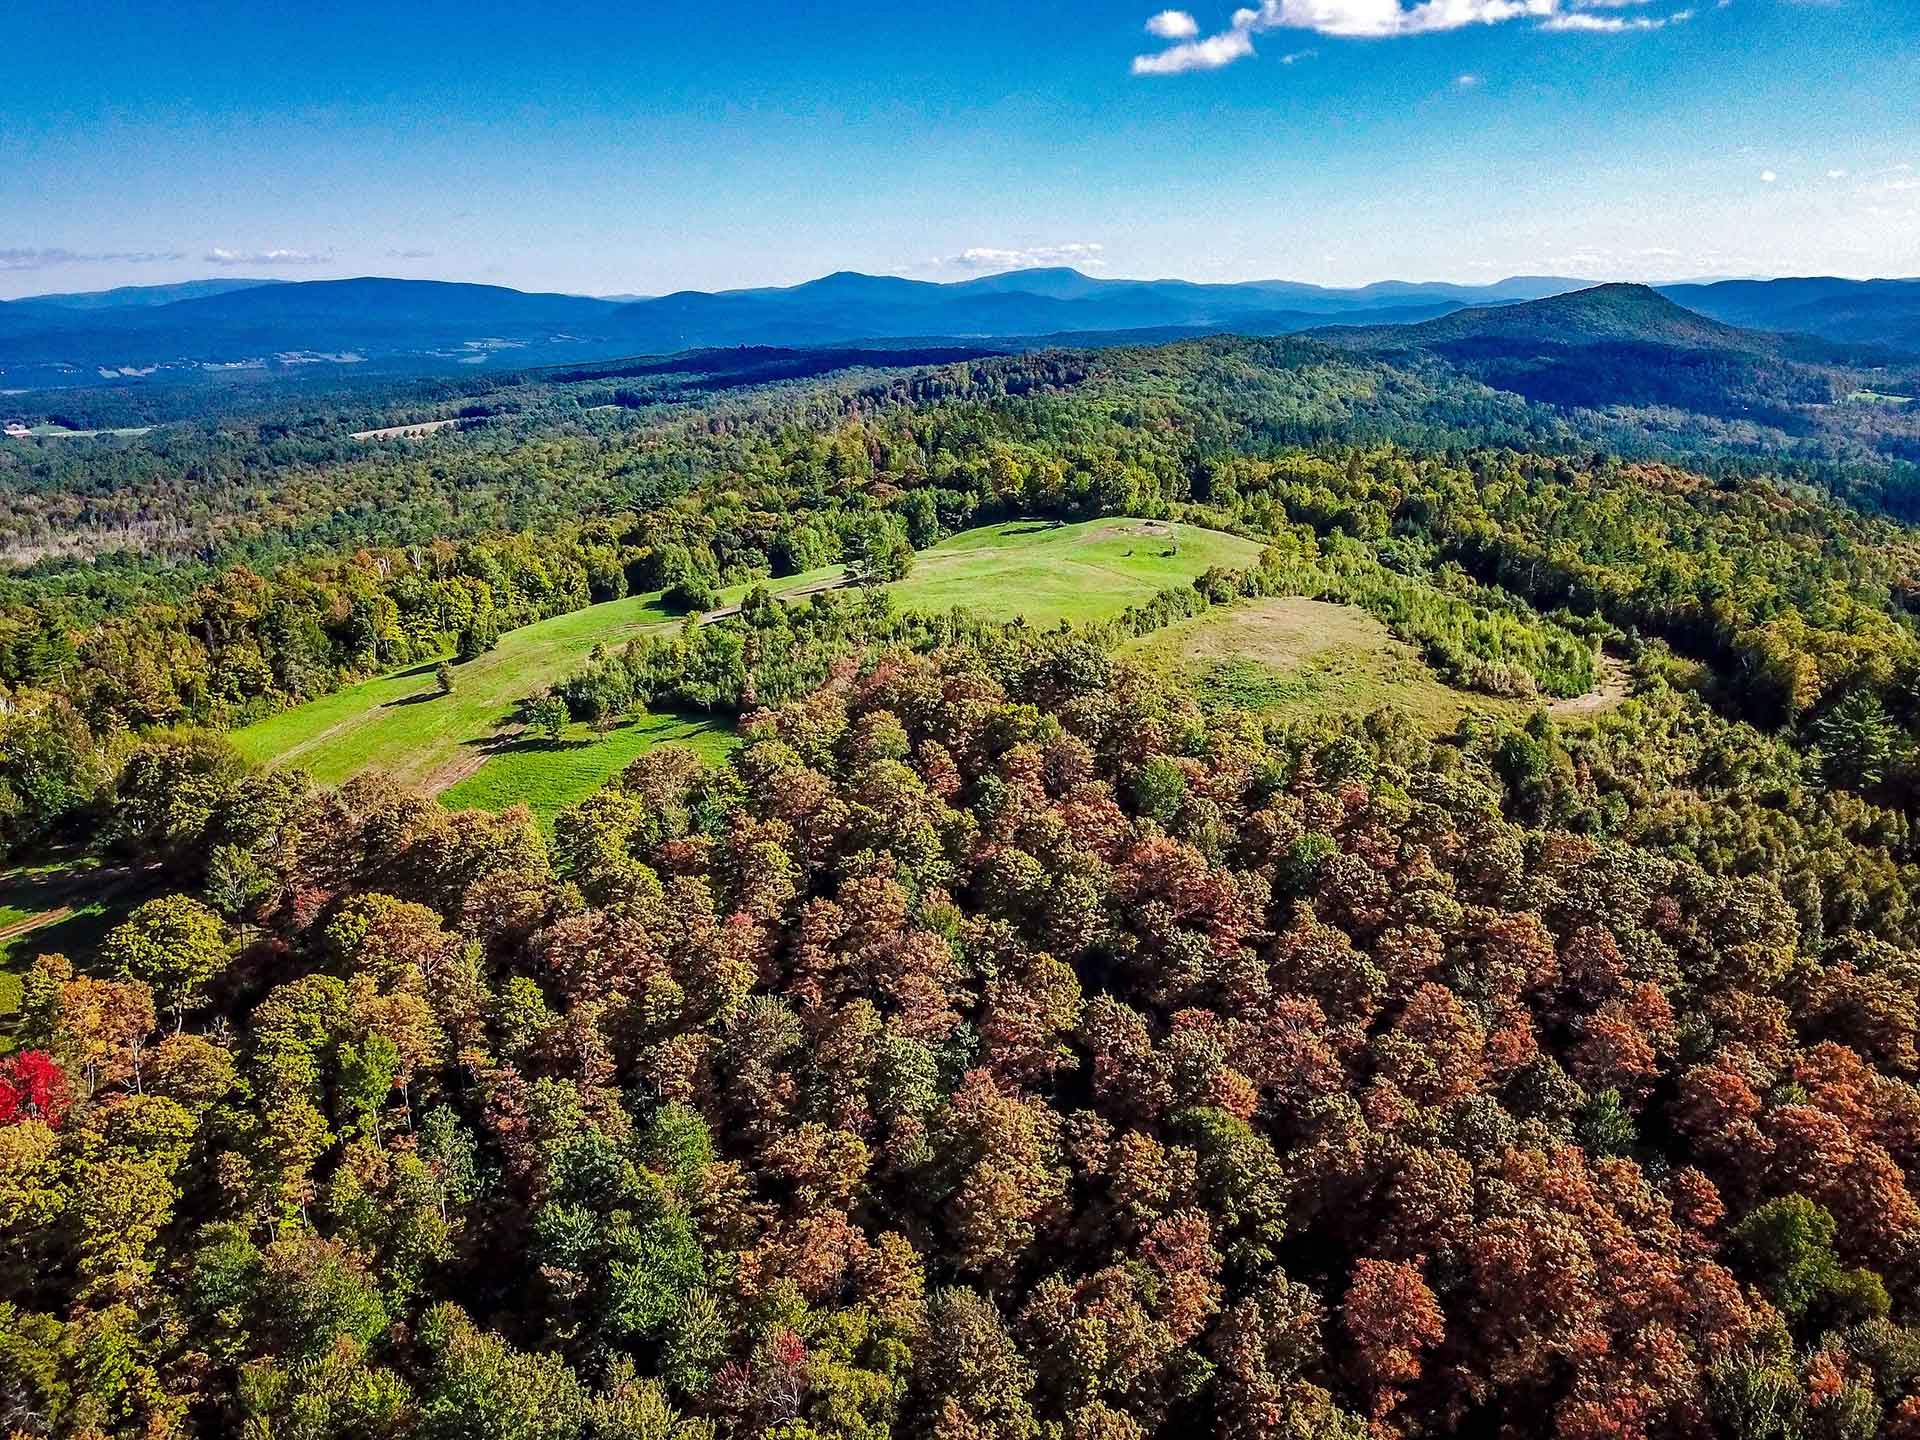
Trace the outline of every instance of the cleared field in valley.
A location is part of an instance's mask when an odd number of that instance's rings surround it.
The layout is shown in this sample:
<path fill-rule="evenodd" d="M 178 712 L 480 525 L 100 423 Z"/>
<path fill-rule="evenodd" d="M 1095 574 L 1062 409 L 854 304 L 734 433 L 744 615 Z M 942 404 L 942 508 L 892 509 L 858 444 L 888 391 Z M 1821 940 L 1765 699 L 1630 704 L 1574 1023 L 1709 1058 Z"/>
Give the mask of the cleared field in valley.
<path fill-rule="evenodd" d="M 603 785 L 634 759 L 660 744 L 687 744 L 710 760 L 723 759 L 736 745 L 735 733 L 727 723 L 714 717 L 651 713 L 602 735 L 580 722 L 569 727 L 556 746 L 541 738 L 517 737 L 494 751 L 474 773 L 441 791 L 440 799 L 448 808 L 498 811 L 523 802 L 544 822 Z"/>
<path fill-rule="evenodd" d="M 520 698 L 565 676 L 598 644 L 620 645 L 646 630 L 678 623 L 653 594 L 606 602 L 505 633 L 492 651 L 454 668 L 456 683 L 452 694 L 440 695 L 432 662 L 350 687 L 239 730 L 232 737 L 244 755 L 262 764 L 299 765 L 324 783 L 335 784 L 365 769 L 379 767 L 405 782 L 437 793 L 479 767 L 496 735 Z"/>

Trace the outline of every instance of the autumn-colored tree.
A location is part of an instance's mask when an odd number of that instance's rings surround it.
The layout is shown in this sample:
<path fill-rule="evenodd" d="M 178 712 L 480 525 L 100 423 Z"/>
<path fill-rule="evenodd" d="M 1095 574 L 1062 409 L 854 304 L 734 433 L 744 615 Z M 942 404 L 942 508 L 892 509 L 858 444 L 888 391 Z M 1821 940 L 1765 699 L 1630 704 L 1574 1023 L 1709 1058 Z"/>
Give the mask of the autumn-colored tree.
<path fill-rule="evenodd" d="M 47 1023 L 51 1051 L 69 1075 L 81 1076 L 89 1095 L 102 1086 L 139 1082 L 142 1058 L 156 1022 L 153 993 L 147 985 L 139 981 L 116 982 L 77 976 L 56 984 Z"/>
<path fill-rule="evenodd" d="M 31 1050 L 0 1060 L 0 1127 L 37 1119 L 56 1129 L 72 1100 L 65 1072 L 46 1052 Z"/>
<path fill-rule="evenodd" d="M 1342 1320 L 1354 1349 L 1359 1381 L 1370 1398 L 1370 1407 L 1375 1416 L 1387 1413 L 1399 1403 L 1401 1392 L 1423 1376 L 1423 1353 L 1442 1343 L 1446 1334 L 1445 1317 L 1437 1299 L 1417 1268 L 1406 1263 L 1362 1258 L 1357 1264 L 1342 1304 Z"/>

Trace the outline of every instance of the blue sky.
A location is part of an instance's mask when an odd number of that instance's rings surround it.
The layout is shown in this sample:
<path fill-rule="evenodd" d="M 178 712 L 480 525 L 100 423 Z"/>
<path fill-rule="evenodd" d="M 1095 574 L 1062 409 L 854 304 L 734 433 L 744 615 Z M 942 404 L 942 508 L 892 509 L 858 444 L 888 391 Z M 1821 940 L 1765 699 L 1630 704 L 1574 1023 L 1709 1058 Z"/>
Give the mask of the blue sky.
<path fill-rule="evenodd" d="M 1662 280 L 1713 274 L 1920 274 L 1920 4 L 1913 0 L 1269 0 L 1167 11 L 1119 0 L 917 5 L 850 0 L 819 6 L 337 4 L 328 7 L 26 1 L 7 7 L 0 134 L 0 297 L 222 274 L 430 276 L 602 294 L 795 282 L 840 267 L 941 279 L 1062 259 L 1104 275 L 1303 279 L 1329 283 L 1541 273 Z"/>

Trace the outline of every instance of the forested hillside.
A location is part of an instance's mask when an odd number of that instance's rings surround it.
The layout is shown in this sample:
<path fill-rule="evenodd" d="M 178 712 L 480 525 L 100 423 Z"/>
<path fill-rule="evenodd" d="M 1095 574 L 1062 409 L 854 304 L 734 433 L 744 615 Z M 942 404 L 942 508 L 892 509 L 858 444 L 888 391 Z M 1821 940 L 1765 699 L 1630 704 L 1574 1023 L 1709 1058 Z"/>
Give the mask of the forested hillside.
<path fill-rule="evenodd" d="M 7 578 L 0 634 L 0 833 L 24 881 L 56 866 L 102 921 L 64 950 L 0 916 L 0 975 L 15 992 L 0 1075 L 0 1426 L 35 1437 L 1098 1440 L 1185 1436 L 1920 1437 L 1920 856 L 1920 592 L 1899 464 L 1852 441 L 1769 465 L 1692 422 L 1689 464 L 1639 409 L 1552 405 L 1480 383 L 1442 355 L 1351 353 L 1316 342 L 1210 340 L 1157 349 L 987 357 L 701 390 L 689 372 L 552 376 L 511 392 L 432 391 L 471 425 L 377 446 L 344 439 L 363 402 L 6 455 L 11 540 L 48 554 Z M 727 759 L 663 745 L 554 818 L 455 811 L 372 773 L 335 788 L 243 761 L 222 732 L 372 674 L 416 669 L 448 694 L 505 630 L 600 602 L 653 594 L 678 616 L 527 698 L 530 730 L 654 709 L 734 727 Z M 1350 607 L 1453 690 L 1500 706 L 1425 728 L 1390 703 L 1334 716 L 1202 690 L 1123 658 L 1130 640 L 1276 596 Z M 1055 626 L 902 606 L 883 591 L 941 539 L 988 523 L 1116 518 L 1166 566 L 1202 525 L 1231 559 L 1105 618 Z M 777 581 L 839 564 L 851 586 L 776 598 Z"/>

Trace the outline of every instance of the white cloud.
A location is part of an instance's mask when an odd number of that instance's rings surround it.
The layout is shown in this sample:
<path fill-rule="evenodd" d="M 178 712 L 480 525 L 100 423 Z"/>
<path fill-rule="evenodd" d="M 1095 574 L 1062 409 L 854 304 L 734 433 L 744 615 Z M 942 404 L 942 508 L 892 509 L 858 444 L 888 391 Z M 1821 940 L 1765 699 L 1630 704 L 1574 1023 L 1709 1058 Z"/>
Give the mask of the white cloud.
<path fill-rule="evenodd" d="M 1190 13 L 1180 10 L 1168 9 L 1157 13 L 1148 20 L 1145 27 L 1148 33 L 1165 40 L 1180 41 L 1193 39 L 1199 35 L 1199 25 Z"/>
<path fill-rule="evenodd" d="M 1776 182 L 1778 178 L 1777 173 L 1769 169 L 1762 171 L 1759 177 L 1762 182 L 1766 184 L 1772 184 Z"/>
<path fill-rule="evenodd" d="M 281 248 L 251 251 L 238 251 L 221 247 L 216 247 L 206 252 L 203 258 L 207 263 L 225 266 L 297 266 L 329 263 L 333 258 L 331 254 Z"/>
<path fill-rule="evenodd" d="M 1544 30 L 1595 33 L 1656 30 L 1691 20 L 1696 12 L 1690 8 L 1657 15 L 1628 16 L 1593 12 L 1622 10 L 1652 4 L 1656 0 L 1262 0 L 1258 7 L 1234 10 L 1227 28 L 1202 40 L 1196 26 L 1162 37 L 1180 40 L 1157 54 L 1135 56 L 1131 67 L 1135 75 L 1164 75 L 1216 69 L 1253 54 L 1253 36 L 1277 29 L 1305 30 L 1340 39 L 1387 39 L 1523 20 L 1537 21 Z M 1192 25 L 1192 16 L 1184 11 L 1167 11 L 1153 17 L 1147 26 L 1152 33 L 1162 34 L 1156 27 L 1170 16 Z"/>
<path fill-rule="evenodd" d="M 1096 242 L 1074 242 L 1062 244 L 1020 248 L 970 247 L 956 255 L 937 260 L 935 265 L 987 272 L 997 272 L 1067 265 L 1083 268 L 1101 269 L 1106 263 L 1102 257 L 1104 246 Z"/>
<path fill-rule="evenodd" d="M 1131 71 L 1134 75 L 1165 75 L 1217 69 L 1254 53 L 1249 33 L 1245 29 L 1233 28 L 1202 40 L 1187 41 L 1152 55 L 1137 55 L 1132 62 Z"/>
<path fill-rule="evenodd" d="M 1473 89 L 1481 87 L 1484 82 L 1481 76 L 1471 73 L 1463 73 L 1456 77 L 1455 86 L 1461 89 Z"/>
<path fill-rule="evenodd" d="M 140 264 L 176 261 L 184 258 L 180 252 L 76 252 L 63 248 L 0 248 L 0 271 L 28 271 L 64 266 L 109 263 Z"/>
<path fill-rule="evenodd" d="M 1692 18 L 1694 12 L 1687 10 L 1660 17 L 1640 16 L 1634 17 L 1606 16 L 1580 11 L 1557 14 L 1545 20 L 1539 28 L 1548 31 L 1563 32 L 1616 34 L 1631 31 L 1647 31 L 1660 29 L 1670 24 L 1684 23 Z"/>
<path fill-rule="evenodd" d="M 1828 179 L 1833 180 L 1837 180 L 1846 178 L 1849 172 L 1844 169 L 1837 168 L 1835 169 L 1829 169 L 1826 173 Z"/>
<path fill-rule="evenodd" d="M 1457 29 L 1478 24 L 1493 24 L 1526 17 L 1543 17 L 1555 13 L 1559 0 L 1420 0 L 1409 7 L 1400 0 L 1263 0 L 1258 9 L 1236 12 L 1236 26 L 1244 19 L 1246 29 L 1260 31 L 1283 28 L 1306 29 L 1330 36 L 1354 38 L 1382 38 Z"/>

